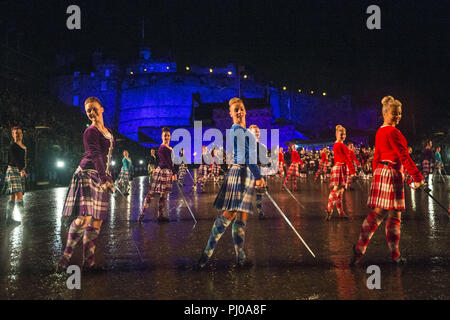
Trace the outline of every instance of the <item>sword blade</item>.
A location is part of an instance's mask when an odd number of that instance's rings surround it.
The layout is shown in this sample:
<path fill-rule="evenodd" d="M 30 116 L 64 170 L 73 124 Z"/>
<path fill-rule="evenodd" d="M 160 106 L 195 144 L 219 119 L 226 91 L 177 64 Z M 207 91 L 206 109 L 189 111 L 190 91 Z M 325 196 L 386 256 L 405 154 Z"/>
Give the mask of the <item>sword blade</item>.
<path fill-rule="evenodd" d="M 181 196 L 191 215 L 195 223 L 194 226 L 194 228 L 197 222 L 197 220 L 196 220 L 194 215 L 188 203 L 180 186 L 178 182 L 175 182 L 177 186 Z"/>
<path fill-rule="evenodd" d="M 295 233 L 308 250 L 315 259 L 316 257 L 312 251 L 300 235 L 289 220 L 278 205 L 277 204 L 268 192 L 266 189 L 265 193 L 272 203 L 276 208 L 280 214 L 285 220 Z"/>

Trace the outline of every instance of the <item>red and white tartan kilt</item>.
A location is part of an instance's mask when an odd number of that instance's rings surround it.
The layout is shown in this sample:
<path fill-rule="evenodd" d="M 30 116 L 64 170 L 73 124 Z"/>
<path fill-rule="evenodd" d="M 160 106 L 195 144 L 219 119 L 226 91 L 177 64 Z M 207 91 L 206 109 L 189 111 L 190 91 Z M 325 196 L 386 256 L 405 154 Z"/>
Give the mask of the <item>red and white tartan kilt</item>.
<path fill-rule="evenodd" d="M 287 175 L 289 177 L 295 176 L 298 177 L 300 176 L 299 169 L 299 163 L 292 163 L 289 167 Z"/>
<path fill-rule="evenodd" d="M 284 175 L 284 164 L 283 162 L 279 162 L 278 165 L 279 165 L 279 169 L 278 171 L 280 175 Z"/>
<path fill-rule="evenodd" d="M 173 184 L 172 178 L 173 174 L 171 170 L 166 168 L 162 169 L 158 166 L 154 171 L 152 177 L 151 185 L 150 186 L 149 193 L 158 193 L 163 194 L 161 193 L 171 192 L 172 188 L 172 182 Z"/>
<path fill-rule="evenodd" d="M 388 166 L 380 164 L 374 171 L 372 182 L 367 205 L 372 208 L 381 208 L 387 210 L 405 210 L 404 186 L 403 184 L 404 176 L 401 170 Z"/>
<path fill-rule="evenodd" d="M 321 171 L 326 173 L 327 169 L 327 163 L 325 162 L 321 162 L 323 161 L 319 162 L 319 164 L 318 171 L 321 172 Z"/>
<path fill-rule="evenodd" d="M 331 187 L 338 186 L 344 186 L 346 183 L 347 176 L 346 171 L 347 173 L 347 167 L 345 163 L 338 163 L 333 166 L 331 170 L 330 181 L 330 185 Z"/>

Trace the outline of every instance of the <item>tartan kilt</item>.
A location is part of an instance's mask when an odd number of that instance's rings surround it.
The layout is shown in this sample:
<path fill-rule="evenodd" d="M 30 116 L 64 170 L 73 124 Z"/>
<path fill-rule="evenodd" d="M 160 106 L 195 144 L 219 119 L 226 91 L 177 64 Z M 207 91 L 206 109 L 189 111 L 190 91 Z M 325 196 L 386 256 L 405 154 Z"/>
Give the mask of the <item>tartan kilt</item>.
<path fill-rule="evenodd" d="M 319 164 L 319 166 L 318 171 L 321 172 L 321 171 L 326 173 L 327 169 L 327 164 L 326 162 L 322 162 L 322 160 Z"/>
<path fill-rule="evenodd" d="M 299 163 L 292 163 L 289 167 L 287 175 L 289 177 L 295 176 L 298 177 L 300 176 L 299 169 Z"/>
<path fill-rule="evenodd" d="M 220 174 L 220 166 L 218 164 L 214 163 L 213 162 L 212 167 L 211 174 L 214 176 L 219 176 Z"/>
<path fill-rule="evenodd" d="M 423 160 L 422 165 L 422 166 L 423 175 L 428 175 L 432 172 L 431 167 L 431 162 L 427 160 Z"/>
<path fill-rule="evenodd" d="M 63 212 L 63 216 L 75 218 L 78 216 L 91 216 L 96 219 L 104 220 L 107 218 L 110 195 L 101 188 L 101 182 L 97 171 L 89 169 L 84 170 L 80 167 L 78 167 L 74 174 L 66 196 Z"/>
<path fill-rule="evenodd" d="M 186 175 L 187 171 L 187 165 L 185 163 L 181 163 L 178 170 L 178 174 L 180 177 L 184 177 Z"/>
<path fill-rule="evenodd" d="M 404 188 L 403 183 L 404 177 L 401 170 L 382 164 L 376 168 L 374 172 L 367 205 L 372 208 L 380 208 L 388 210 L 404 210 L 405 208 Z"/>
<path fill-rule="evenodd" d="M 19 192 L 25 193 L 25 177 L 22 177 L 18 168 L 16 167 L 8 166 L 7 170 L 6 171 L 5 181 L 6 187 L 6 194 L 12 194 L 18 192 Z"/>
<path fill-rule="evenodd" d="M 331 187 L 338 186 L 342 186 L 346 184 L 347 175 L 346 172 L 347 168 L 345 163 L 338 163 L 333 166 L 331 170 L 330 181 L 330 185 Z"/>
<path fill-rule="evenodd" d="M 118 178 L 119 182 L 129 182 L 129 171 L 128 171 L 123 168 L 122 168 L 119 174 Z"/>
<path fill-rule="evenodd" d="M 278 173 L 281 175 L 284 175 L 284 164 L 283 162 L 279 162 L 279 169 Z"/>
<path fill-rule="evenodd" d="M 198 178 L 207 178 L 208 174 L 208 165 L 204 164 L 201 164 L 198 169 Z"/>
<path fill-rule="evenodd" d="M 173 184 L 172 178 L 173 174 L 171 170 L 166 168 L 167 169 L 162 169 L 158 166 L 154 171 L 152 177 L 149 193 L 158 193 L 163 194 L 161 193 L 171 192 L 172 188 L 172 182 Z"/>
<path fill-rule="evenodd" d="M 254 189 L 254 183 L 255 179 L 249 168 L 247 166 L 233 165 L 229 171 L 225 179 L 213 204 L 214 208 L 224 211 L 240 212 L 244 212 L 253 214 L 253 202 L 252 204 Z"/>

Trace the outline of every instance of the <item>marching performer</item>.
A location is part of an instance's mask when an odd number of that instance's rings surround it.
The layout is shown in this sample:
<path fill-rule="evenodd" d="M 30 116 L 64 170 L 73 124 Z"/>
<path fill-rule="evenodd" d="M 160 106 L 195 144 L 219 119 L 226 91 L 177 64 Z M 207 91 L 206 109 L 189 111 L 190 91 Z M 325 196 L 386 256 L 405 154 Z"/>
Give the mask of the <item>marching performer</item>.
<path fill-rule="evenodd" d="M 164 211 L 168 195 L 172 189 L 172 182 L 177 180 L 177 175 L 175 167 L 172 160 L 172 149 L 169 144 L 170 144 L 171 135 L 169 127 L 162 127 L 162 139 L 163 143 L 159 146 L 158 152 L 159 162 L 158 167 L 154 170 L 151 183 L 150 188 L 144 200 L 141 212 L 137 221 L 141 224 L 144 217 L 145 211 L 150 205 L 154 197 L 155 193 L 159 194 L 158 222 L 168 222 L 169 219 Z"/>
<path fill-rule="evenodd" d="M 334 165 L 331 170 L 330 185 L 333 188 L 329 194 L 328 205 L 326 212 L 326 220 L 330 221 L 335 204 L 340 218 L 345 218 L 350 217 L 343 211 L 343 195 L 347 181 L 346 173 L 348 166 L 351 177 L 355 174 L 355 171 L 349 151 L 347 147 L 344 143 L 346 136 L 346 130 L 343 126 L 339 125 L 336 128 L 336 141 L 333 146 L 334 158 Z"/>
<path fill-rule="evenodd" d="M 10 196 L 7 202 L 6 211 L 6 226 L 16 226 L 21 224 L 21 222 L 14 220 L 12 216 L 16 205 L 22 218 L 23 218 L 25 214 L 24 210 L 23 197 L 25 190 L 25 183 L 27 163 L 27 149 L 23 142 L 23 137 L 22 128 L 15 126 L 10 130 L 14 141 L 10 146 L 8 152 L 8 165 L 5 176 L 6 192 Z"/>
<path fill-rule="evenodd" d="M 255 137 L 251 134 L 247 134 L 245 119 L 246 113 L 245 107 L 242 100 L 238 98 L 232 98 L 229 102 L 230 115 L 234 121 L 231 130 L 235 135 L 242 134 L 246 137 L 238 144 L 238 137 L 234 136 L 233 147 L 234 145 L 234 159 L 233 164 L 226 177 L 214 202 L 214 207 L 224 212 L 217 217 L 214 223 L 208 242 L 198 262 L 194 267 L 196 269 L 204 268 L 213 253 L 217 243 L 233 220 L 232 233 L 236 256 L 237 266 L 240 267 L 251 266 L 252 264 L 247 258 L 244 249 L 246 224 L 249 213 L 253 213 L 252 206 L 252 202 L 254 187 L 265 187 L 265 182 L 261 175 L 258 165 L 249 161 L 257 154 L 255 148 L 256 144 Z"/>
<path fill-rule="evenodd" d="M 83 269 L 90 271 L 100 271 L 105 269 L 95 264 L 94 258 L 97 239 L 103 222 L 107 217 L 110 195 L 114 190 L 110 169 L 110 165 L 114 146 L 114 138 L 111 130 L 104 126 L 103 117 L 104 108 L 97 97 L 90 97 L 85 100 L 85 111 L 92 124 L 84 131 L 83 138 L 85 153 L 79 165 L 74 174 L 67 194 L 63 211 L 63 215 L 69 223 L 72 219 L 64 252 L 57 266 L 57 270 L 63 270 L 67 268 L 74 250 L 82 238 L 83 245 Z"/>
<path fill-rule="evenodd" d="M 122 192 L 125 196 L 129 193 L 130 175 L 132 164 L 131 158 L 129 157 L 129 153 L 126 149 L 123 152 L 122 166 L 118 179 L 118 187 Z"/>
<path fill-rule="evenodd" d="M 304 164 L 295 148 L 295 144 L 292 144 L 291 149 L 291 163 L 288 170 L 283 186 L 286 186 L 287 182 L 290 181 L 291 187 L 290 189 L 293 191 L 297 191 L 297 183 L 298 177 L 300 177 L 299 169 L 299 165 L 303 168 Z"/>
<path fill-rule="evenodd" d="M 324 147 L 321 151 L 321 159 L 319 163 L 318 169 L 315 176 L 315 182 L 320 174 L 322 180 L 323 180 L 325 176 L 326 179 L 326 177 L 328 162 L 327 155 L 325 150 L 328 148 Z"/>
<path fill-rule="evenodd" d="M 403 263 L 407 260 L 401 257 L 399 247 L 400 235 L 401 213 L 405 208 L 404 190 L 403 179 L 404 179 L 403 170 L 404 166 L 414 180 L 414 185 L 417 188 L 424 184 L 423 177 L 410 157 L 408 152 L 406 139 L 396 127 L 400 121 L 402 116 L 401 102 L 395 99 L 391 96 L 387 96 L 382 99 L 382 110 L 384 121 L 383 125 L 377 131 L 375 143 L 375 151 L 373 165 L 374 170 L 370 193 L 367 204 L 372 210 L 363 222 L 358 242 L 353 248 L 353 257 L 351 263 L 353 265 L 359 263 L 365 253 L 370 240 L 377 228 L 387 215 L 385 227 L 386 233 L 386 237 L 391 254 L 392 261 L 396 263 Z"/>

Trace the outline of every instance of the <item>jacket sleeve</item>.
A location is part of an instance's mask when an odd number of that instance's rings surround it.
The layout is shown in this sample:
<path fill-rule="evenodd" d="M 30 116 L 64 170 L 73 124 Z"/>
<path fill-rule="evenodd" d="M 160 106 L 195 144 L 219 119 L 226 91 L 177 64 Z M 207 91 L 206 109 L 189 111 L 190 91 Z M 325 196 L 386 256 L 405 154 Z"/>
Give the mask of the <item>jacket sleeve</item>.
<path fill-rule="evenodd" d="M 344 145 L 342 145 L 343 150 L 345 155 L 345 162 L 350 172 L 350 174 L 355 174 L 356 172 L 354 168 L 352 160 L 350 148 L 349 150 L 348 147 Z"/>
<path fill-rule="evenodd" d="M 400 161 L 407 171 L 412 177 L 415 182 L 419 182 L 423 180 L 422 175 L 408 153 L 406 140 L 399 130 L 393 130 L 389 138 L 390 138 L 390 142 L 393 147 L 398 155 Z"/>

